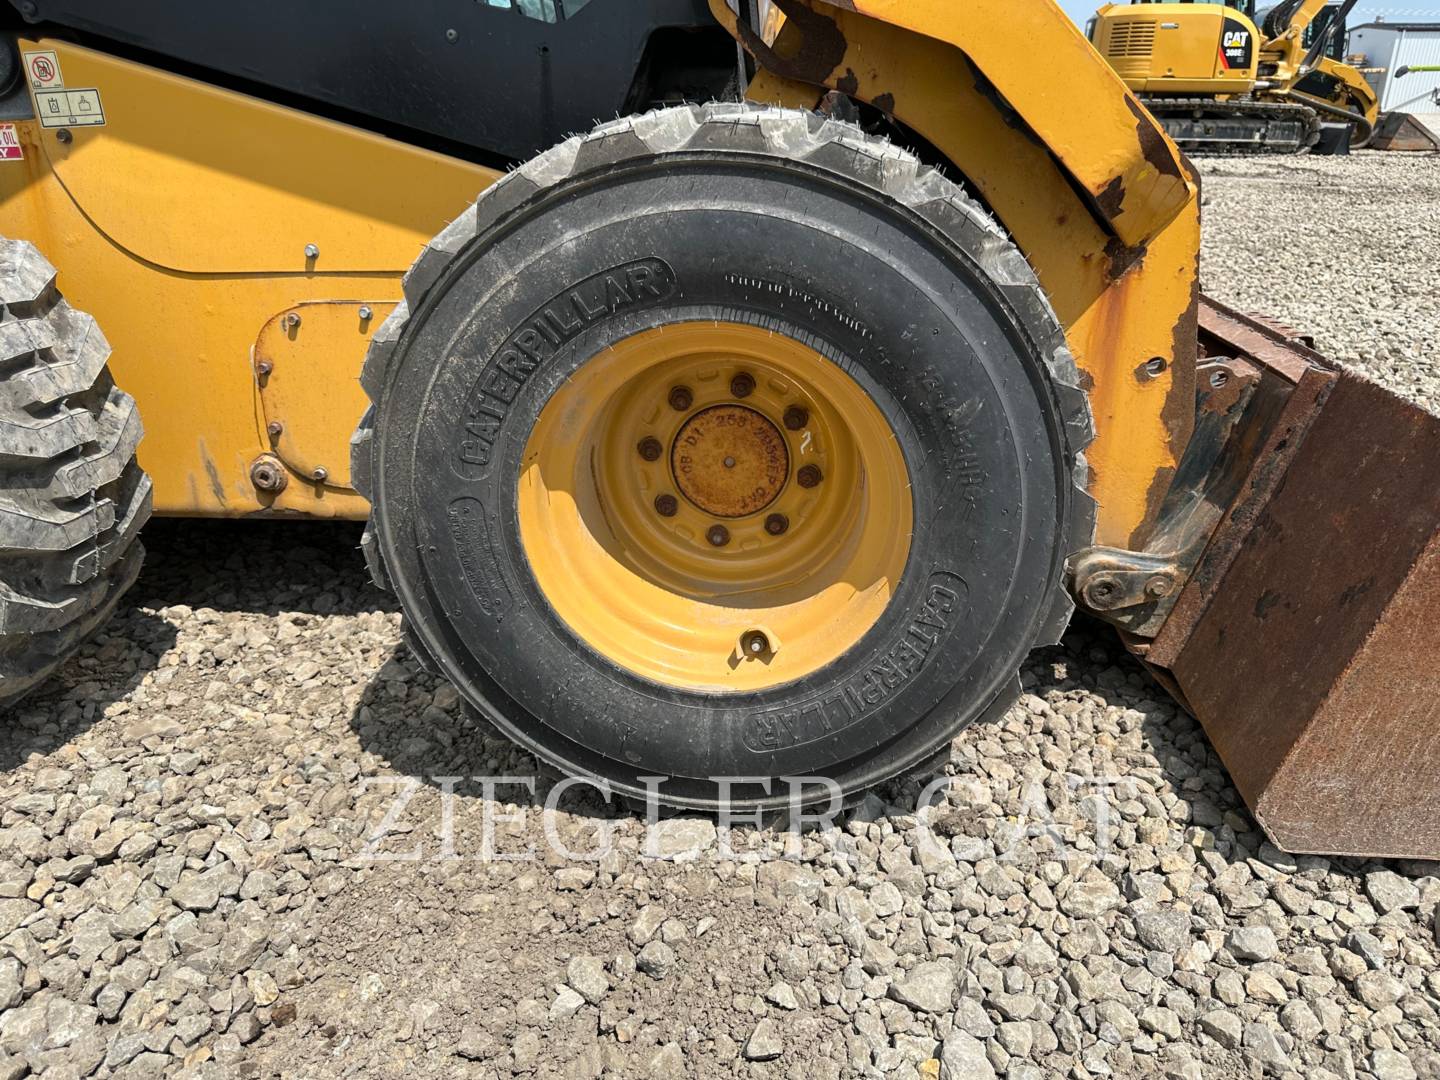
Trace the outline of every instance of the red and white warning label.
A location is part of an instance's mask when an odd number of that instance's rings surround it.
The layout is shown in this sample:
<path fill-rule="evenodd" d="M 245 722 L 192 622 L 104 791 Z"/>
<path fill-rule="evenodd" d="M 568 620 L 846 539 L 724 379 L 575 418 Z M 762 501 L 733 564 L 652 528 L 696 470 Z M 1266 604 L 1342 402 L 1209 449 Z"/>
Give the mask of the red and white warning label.
<path fill-rule="evenodd" d="M 63 80 L 55 51 L 45 50 L 24 53 L 24 58 L 26 69 L 32 88 L 38 90 L 59 88 L 63 86 Z"/>
<path fill-rule="evenodd" d="M 24 156 L 23 147 L 19 140 L 17 129 L 15 123 L 0 123 L 0 161 L 23 160 Z"/>

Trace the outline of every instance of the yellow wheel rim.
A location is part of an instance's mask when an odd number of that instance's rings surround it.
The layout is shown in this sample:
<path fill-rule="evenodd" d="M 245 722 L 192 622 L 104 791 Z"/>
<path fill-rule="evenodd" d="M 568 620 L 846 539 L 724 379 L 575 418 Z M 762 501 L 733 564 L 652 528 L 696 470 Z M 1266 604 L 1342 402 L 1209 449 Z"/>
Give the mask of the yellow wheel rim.
<path fill-rule="evenodd" d="M 539 587 L 558 616 L 583 643 L 613 664 L 664 686 L 703 691 L 755 691 L 801 679 L 835 660 L 873 628 L 898 586 L 912 542 L 913 514 L 908 472 L 894 433 L 871 397 L 836 364 L 794 339 L 742 324 L 691 322 L 651 330 L 627 338 L 581 366 L 544 406 L 525 449 L 517 493 L 521 542 Z"/>

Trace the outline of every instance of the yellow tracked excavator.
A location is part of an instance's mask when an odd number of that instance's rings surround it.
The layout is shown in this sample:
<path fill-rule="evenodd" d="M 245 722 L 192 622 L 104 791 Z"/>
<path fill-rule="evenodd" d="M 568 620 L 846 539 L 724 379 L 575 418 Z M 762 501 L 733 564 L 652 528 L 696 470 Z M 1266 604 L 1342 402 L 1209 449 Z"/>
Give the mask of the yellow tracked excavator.
<path fill-rule="evenodd" d="M 1186 0 L 1179 2 L 1136 1 L 1126 4 L 1105 4 L 1088 26 L 1090 39 L 1181 148 L 1189 152 L 1232 153 L 1343 152 L 1369 144 L 1379 118 L 1379 98 L 1360 72 L 1343 61 L 1347 18 L 1357 0 L 1283 0 L 1257 14 L 1254 0 Z"/>
<path fill-rule="evenodd" d="M 1201 296 L 1199 181 L 1173 140 L 1052 0 L 746 0 L 508 0 L 330 5 L 263 0 L 197 9 L 187 1 L 15 0 L 0 10 L 0 479 L 0 698 L 14 708 L 99 625 L 137 575 L 147 516 L 368 520 L 362 547 L 376 582 L 399 597 L 414 658 L 451 679 L 469 706 L 542 758 L 617 793 L 703 811 L 846 799 L 943 755 L 956 733 L 1009 707 L 1028 650 L 1058 640 L 1077 606 L 1115 625 L 1134 654 L 1201 720 L 1263 828 L 1290 851 L 1440 856 L 1440 668 L 1431 661 L 1440 593 L 1440 420 L 1317 354 L 1300 339 Z"/>

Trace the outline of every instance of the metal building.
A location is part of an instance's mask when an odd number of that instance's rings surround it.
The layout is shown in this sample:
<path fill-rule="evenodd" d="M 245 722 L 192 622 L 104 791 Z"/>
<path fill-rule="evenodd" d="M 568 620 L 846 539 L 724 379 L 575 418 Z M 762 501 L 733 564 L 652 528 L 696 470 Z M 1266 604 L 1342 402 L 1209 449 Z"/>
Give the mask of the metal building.
<path fill-rule="evenodd" d="M 1440 72 L 1411 72 L 1397 79 L 1396 74 L 1403 66 L 1440 66 L 1440 22 L 1391 22 L 1377 21 L 1351 28 L 1347 51 L 1349 55 L 1364 54 L 1363 67 L 1377 70 L 1367 75 L 1379 96 L 1381 110 L 1417 113 L 1440 112 Z"/>

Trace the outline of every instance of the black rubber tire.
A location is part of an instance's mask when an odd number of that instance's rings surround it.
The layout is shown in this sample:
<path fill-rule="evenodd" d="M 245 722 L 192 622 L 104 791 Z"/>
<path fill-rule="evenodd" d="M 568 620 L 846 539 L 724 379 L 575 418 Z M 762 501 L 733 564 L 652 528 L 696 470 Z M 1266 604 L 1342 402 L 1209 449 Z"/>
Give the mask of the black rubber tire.
<path fill-rule="evenodd" d="M 116 388 L 106 366 L 111 349 L 91 316 L 72 309 L 55 288 L 56 270 L 28 242 L 0 239 L 0 478 L 0 707 L 11 706 L 41 683 L 105 621 L 140 571 L 144 550 L 137 537 L 151 510 L 151 485 L 134 458 L 143 431 L 133 398 Z"/>
<path fill-rule="evenodd" d="M 353 440 L 353 476 L 374 507 L 364 546 L 377 582 L 397 590 L 421 661 L 446 673 L 465 697 L 517 741 L 566 771 L 605 778 L 620 794 L 644 795 L 643 776 L 667 776 L 659 797 L 673 807 L 714 808 L 718 789 L 711 777 L 829 776 L 849 795 L 931 759 L 965 724 L 1007 706 L 1018 686 L 1017 668 L 1033 645 L 1057 641 L 1073 610 L 1062 581 L 1065 556 L 1091 541 L 1094 508 L 1082 488 L 1091 416 L 1062 333 L 1030 266 L 995 224 L 953 184 L 912 156 L 845 123 L 798 111 L 719 104 L 669 109 L 612 122 L 543 154 L 490 189 L 427 248 L 405 279 L 405 301 L 374 337 L 361 380 L 373 403 Z M 866 388 L 897 434 L 914 488 L 915 533 L 908 565 L 888 610 L 842 658 L 804 679 L 758 693 L 706 694 L 659 687 L 590 652 L 549 610 L 521 549 L 515 503 L 520 454 L 542 405 L 569 373 L 615 340 L 662 323 L 700 318 L 743 320 L 800 338 L 831 358 Z M 467 402 L 498 349 L 551 302 L 641 260 L 657 268 L 665 287 L 594 308 L 594 318 L 554 345 L 514 392 L 483 467 L 462 461 Z M 925 607 L 946 607 L 922 659 L 897 667 L 895 656 Z M 755 783 L 731 787 L 734 806 L 783 806 L 788 790 Z M 457 498 L 479 502 L 479 519 L 452 533 L 446 512 Z M 842 718 L 837 696 L 849 690 L 863 703 Z"/>

